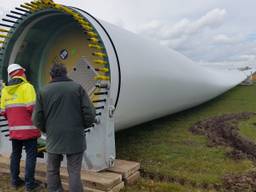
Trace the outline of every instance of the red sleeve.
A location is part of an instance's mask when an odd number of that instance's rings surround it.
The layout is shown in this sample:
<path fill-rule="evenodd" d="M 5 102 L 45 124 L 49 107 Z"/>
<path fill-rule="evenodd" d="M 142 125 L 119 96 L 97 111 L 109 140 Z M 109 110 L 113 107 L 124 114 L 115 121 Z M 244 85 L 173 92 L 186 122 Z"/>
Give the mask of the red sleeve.
<path fill-rule="evenodd" d="M 27 107 L 27 111 L 31 114 L 33 113 L 34 105 L 29 106 Z"/>
<path fill-rule="evenodd" d="M 4 116 L 7 120 L 7 115 L 5 111 L 1 111 L 3 112 L 0 112 L 0 116 Z"/>

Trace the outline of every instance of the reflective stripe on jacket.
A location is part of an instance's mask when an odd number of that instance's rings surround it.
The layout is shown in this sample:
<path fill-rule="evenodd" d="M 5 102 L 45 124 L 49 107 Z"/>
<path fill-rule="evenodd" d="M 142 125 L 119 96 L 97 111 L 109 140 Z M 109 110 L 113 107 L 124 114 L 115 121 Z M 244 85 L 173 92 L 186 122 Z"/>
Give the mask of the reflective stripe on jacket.
<path fill-rule="evenodd" d="M 10 134 L 10 139 L 24 140 L 29 139 L 36 138 L 40 137 L 40 130 L 33 126 L 32 119 L 32 115 L 34 104 L 35 104 L 36 96 L 34 88 L 25 78 L 21 77 L 15 77 L 2 89 L 1 104 L 1 109 L 2 113 L 4 113 L 7 118 L 9 126 Z"/>

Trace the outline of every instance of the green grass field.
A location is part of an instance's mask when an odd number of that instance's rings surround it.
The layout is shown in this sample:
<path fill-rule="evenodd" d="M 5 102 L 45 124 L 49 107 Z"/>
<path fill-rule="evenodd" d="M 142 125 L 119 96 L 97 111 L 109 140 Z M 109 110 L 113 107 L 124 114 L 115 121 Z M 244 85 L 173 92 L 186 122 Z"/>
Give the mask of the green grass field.
<path fill-rule="evenodd" d="M 240 174 L 254 169 L 254 163 L 248 159 L 240 160 L 233 160 L 226 156 L 226 153 L 230 151 L 230 148 L 221 146 L 215 147 L 208 147 L 207 137 L 194 135 L 188 130 L 194 123 L 207 118 L 231 113 L 246 112 L 252 112 L 256 111 L 256 86 L 238 86 L 221 96 L 205 104 L 183 112 L 137 126 L 133 128 L 117 133 L 116 139 L 117 141 L 117 152 L 118 158 L 137 161 L 141 162 L 142 169 L 148 172 L 158 175 L 162 175 L 171 177 L 178 181 L 183 181 L 182 184 L 169 182 L 157 183 L 155 191 L 211 191 L 208 186 L 221 185 L 223 176 L 227 174 Z M 256 121 L 256 117 L 248 122 L 241 122 L 240 128 L 247 124 L 251 125 L 241 129 L 245 137 L 249 137 L 256 141 L 256 126 L 252 123 Z M 139 186 L 147 186 L 148 179 L 141 181 L 138 185 L 129 191 L 146 191 Z"/>
<path fill-rule="evenodd" d="M 234 160 L 226 156 L 227 152 L 231 151 L 231 148 L 222 146 L 213 147 L 209 147 L 206 136 L 193 135 L 188 129 L 197 122 L 204 119 L 225 114 L 243 112 L 252 112 L 256 111 L 256 85 L 252 86 L 239 86 L 211 101 L 202 105 L 186 111 L 134 127 L 117 133 L 116 135 L 117 157 L 121 159 L 139 161 L 144 172 L 152 174 L 153 178 L 146 176 L 140 180 L 137 184 L 131 187 L 127 187 L 124 191 L 129 192 L 203 192 L 205 191 L 210 192 L 223 191 L 221 187 L 223 181 L 222 178 L 228 174 L 241 174 L 255 169 L 255 163 L 248 159 L 238 160 Z M 247 121 L 243 121 L 239 123 L 240 131 L 241 135 L 251 140 L 256 142 L 256 118 L 252 118 Z M 1 176 L 0 185 L 0 191 L 11 191 L 9 187 L 9 176 Z M 158 179 L 161 177 L 168 178 L 165 180 Z"/>
<path fill-rule="evenodd" d="M 256 143 L 256 133 L 255 135 L 256 129 L 256 117 L 254 117 L 247 121 L 244 121 L 239 124 L 240 130 L 240 135 L 247 138 L 252 141 Z"/>

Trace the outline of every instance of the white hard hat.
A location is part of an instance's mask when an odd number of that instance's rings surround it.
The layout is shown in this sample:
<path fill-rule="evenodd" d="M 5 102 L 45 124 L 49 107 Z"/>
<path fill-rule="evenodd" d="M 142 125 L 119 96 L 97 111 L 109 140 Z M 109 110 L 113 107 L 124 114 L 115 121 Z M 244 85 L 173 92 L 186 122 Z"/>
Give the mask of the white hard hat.
<path fill-rule="evenodd" d="M 7 70 L 8 74 L 10 74 L 15 71 L 21 69 L 25 71 L 25 69 L 18 64 L 11 64 L 9 65 Z"/>

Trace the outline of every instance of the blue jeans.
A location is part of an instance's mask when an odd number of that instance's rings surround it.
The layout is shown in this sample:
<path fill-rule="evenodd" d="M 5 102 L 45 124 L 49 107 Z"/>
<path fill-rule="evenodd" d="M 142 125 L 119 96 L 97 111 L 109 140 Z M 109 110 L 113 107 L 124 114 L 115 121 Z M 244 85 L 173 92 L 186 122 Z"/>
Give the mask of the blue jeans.
<path fill-rule="evenodd" d="M 25 182 L 26 188 L 31 188 L 35 185 L 35 181 L 34 177 L 35 171 L 36 162 L 37 154 L 37 139 L 31 139 L 29 140 L 12 140 L 12 151 L 10 167 L 11 173 L 12 185 L 17 185 L 20 181 L 21 180 L 19 176 L 20 172 L 20 161 L 21 159 L 23 146 L 25 147 L 26 155 L 25 177 Z"/>

